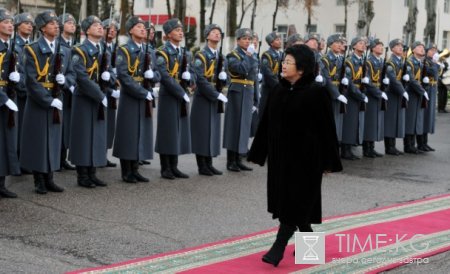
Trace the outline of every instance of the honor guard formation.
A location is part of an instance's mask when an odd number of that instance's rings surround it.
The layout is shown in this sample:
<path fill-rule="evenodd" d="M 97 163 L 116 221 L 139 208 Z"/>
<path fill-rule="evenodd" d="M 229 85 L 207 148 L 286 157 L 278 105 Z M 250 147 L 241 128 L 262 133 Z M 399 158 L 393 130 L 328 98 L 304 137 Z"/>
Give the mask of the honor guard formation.
<path fill-rule="evenodd" d="M 154 26 L 136 16 L 129 17 L 124 26 L 129 41 L 119 46 L 118 34 L 120 23 L 112 18 L 102 21 L 93 14 L 79 22 L 70 14 L 64 13 L 58 17 L 53 11 L 42 12 L 34 18 L 28 13 L 13 15 L 6 9 L 0 9 L 0 161 L 0 197 L 16 198 L 16 194 L 5 188 L 5 176 L 32 174 L 36 192 L 40 194 L 65 191 L 55 182 L 53 172 L 60 170 L 76 170 L 78 186 L 89 188 L 105 187 L 108 183 L 97 177 L 97 168 L 106 167 L 115 168 L 116 164 L 107 159 L 108 149 L 112 149 L 112 156 L 120 159 L 121 179 L 127 183 L 150 182 L 138 169 L 154 157 L 154 151 L 159 154 L 162 178 L 169 180 L 189 177 L 178 164 L 179 155 L 195 154 L 199 174 L 207 176 L 224 174 L 213 162 L 223 147 L 227 152 L 226 170 L 233 172 L 252 171 L 244 162 L 249 146 L 249 139 L 253 137 L 270 98 L 283 76 L 284 49 L 303 43 L 313 50 L 315 55 L 315 82 L 326 90 L 331 101 L 341 158 L 348 160 L 360 159 L 352 150 L 361 144 L 364 157 L 374 158 L 383 156 L 375 147 L 375 142 L 384 141 L 385 154 L 398 156 L 404 153 L 418 154 L 435 150 L 428 144 L 428 135 L 434 133 L 436 111 L 445 112 L 447 91 L 441 79 L 448 66 L 445 60 L 449 55 L 448 49 L 440 52 L 435 44 L 423 44 L 419 40 L 407 46 L 401 39 L 382 41 L 378 38 L 356 37 L 348 41 L 342 34 L 333 34 L 324 39 L 317 34 L 291 35 L 285 41 L 274 31 L 261 38 L 252 29 L 242 28 L 235 31 L 236 47 L 230 52 L 222 52 L 224 34 L 220 25 L 212 24 L 205 27 L 206 46 L 193 53 L 186 46 L 183 24 L 176 17 L 163 23 L 164 43 L 157 49 Z M 261 42 L 263 38 L 270 48 L 261 53 Z M 396 144 L 396 139 L 404 139 L 402 152 Z"/>

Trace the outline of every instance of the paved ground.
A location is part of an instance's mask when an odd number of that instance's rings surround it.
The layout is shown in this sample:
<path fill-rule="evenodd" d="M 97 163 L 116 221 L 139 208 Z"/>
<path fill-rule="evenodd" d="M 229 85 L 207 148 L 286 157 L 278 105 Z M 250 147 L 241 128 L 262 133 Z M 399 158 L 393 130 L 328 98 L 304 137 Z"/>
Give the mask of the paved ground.
<path fill-rule="evenodd" d="M 151 182 L 132 185 L 120 182 L 120 168 L 100 169 L 99 177 L 109 182 L 109 187 L 90 190 L 77 187 L 75 172 L 56 173 L 56 181 L 67 189 L 61 194 L 36 195 L 33 191 L 31 176 L 8 178 L 7 185 L 21 196 L 17 199 L 0 199 L 0 273 L 58 273 L 70 270 L 113 263 L 193 246 L 271 228 L 277 225 L 266 212 L 266 192 L 265 188 L 266 168 L 256 166 L 253 172 L 229 173 L 211 178 L 197 175 L 194 155 L 180 157 L 180 168 L 192 177 L 187 180 L 166 181 L 159 178 L 159 159 L 152 160 L 152 165 L 142 168 L 142 173 L 151 178 Z M 437 152 L 416 156 L 409 155 L 398 157 L 387 156 L 380 159 L 365 159 L 353 162 L 344 162 L 345 172 L 325 176 L 323 187 L 323 208 L 325 217 L 375 208 L 450 192 L 450 114 L 439 114 L 437 118 L 438 133 L 430 137 L 430 145 L 436 148 Z M 396 273 L 447 273 L 450 268 L 450 251 L 432 258 L 429 264 L 406 266 L 390 271 Z M 217 167 L 225 169 L 225 152 L 214 162 Z M 380 143 L 377 150 L 383 151 Z"/>

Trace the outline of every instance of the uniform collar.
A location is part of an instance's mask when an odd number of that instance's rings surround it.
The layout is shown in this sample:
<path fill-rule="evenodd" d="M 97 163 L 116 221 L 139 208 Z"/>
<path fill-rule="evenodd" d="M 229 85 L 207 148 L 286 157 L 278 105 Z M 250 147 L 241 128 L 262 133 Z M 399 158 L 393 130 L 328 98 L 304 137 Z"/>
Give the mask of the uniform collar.
<path fill-rule="evenodd" d="M 138 52 L 143 48 L 143 44 L 141 43 L 142 44 L 137 44 L 134 40 L 130 39 L 128 42 L 128 43 L 130 50 L 130 51 L 134 52 Z"/>
<path fill-rule="evenodd" d="M 38 44 L 40 49 L 43 54 L 48 54 L 48 53 L 52 54 L 52 50 L 50 48 L 49 42 L 47 42 L 48 40 L 43 36 L 42 35 L 40 39 L 39 37 Z"/>

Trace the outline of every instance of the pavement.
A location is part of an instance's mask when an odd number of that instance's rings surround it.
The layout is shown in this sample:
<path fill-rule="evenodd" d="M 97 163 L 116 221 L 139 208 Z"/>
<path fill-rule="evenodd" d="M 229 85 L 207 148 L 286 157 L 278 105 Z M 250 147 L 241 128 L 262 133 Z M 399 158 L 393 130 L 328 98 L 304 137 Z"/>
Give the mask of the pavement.
<path fill-rule="evenodd" d="M 56 182 L 67 190 L 62 193 L 34 194 L 32 176 L 7 177 L 7 186 L 19 195 L 18 199 L 0 199 L 0 273 L 57 273 L 89 267 L 99 266 L 185 248 L 247 234 L 275 227 L 277 224 L 266 211 L 266 167 L 253 166 L 255 171 L 235 173 L 225 171 L 226 154 L 223 150 L 221 156 L 214 160 L 214 165 L 225 172 L 222 176 L 207 177 L 198 175 L 194 155 L 180 156 L 179 168 L 189 174 L 190 178 L 171 181 L 160 179 L 158 155 L 149 165 L 141 167 L 141 173 L 151 179 L 150 183 L 127 184 L 120 181 L 120 168 L 99 168 L 98 177 L 108 182 L 108 187 L 92 189 L 81 188 L 76 185 L 76 174 L 72 170 L 55 173 Z M 344 172 L 326 175 L 323 181 L 323 213 L 324 217 L 356 212 L 429 197 L 450 192 L 450 114 L 437 114 L 437 133 L 429 136 L 429 144 L 438 151 L 419 155 L 387 156 L 376 159 L 365 159 L 354 161 L 344 161 Z M 450 251 L 430 258 L 429 264 L 403 266 L 387 272 L 394 273 L 448 273 L 450 268 Z M 375 146 L 379 152 L 384 151 L 382 141 Z M 397 148 L 402 148 L 402 141 L 397 140 Z M 112 161 L 118 163 L 118 159 L 109 157 Z"/>

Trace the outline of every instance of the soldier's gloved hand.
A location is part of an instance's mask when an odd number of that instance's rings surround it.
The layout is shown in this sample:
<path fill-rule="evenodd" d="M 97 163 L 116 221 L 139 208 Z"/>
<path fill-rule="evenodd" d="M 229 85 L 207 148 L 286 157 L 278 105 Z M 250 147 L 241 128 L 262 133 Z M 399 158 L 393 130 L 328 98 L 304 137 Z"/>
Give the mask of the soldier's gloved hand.
<path fill-rule="evenodd" d="M 117 69 L 116 68 L 112 68 L 112 70 L 115 76 L 116 75 L 117 77 Z"/>
<path fill-rule="evenodd" d="M 348 78 L 344 77 L 341 81 L 342 85 L 348 86 L 349 83 Z"/>
<path fill-rule="evenodd" d="M 108 106 L 107 97 L 105 96 L 102 101 L 101 103 L 102 103 L 104 107 L 107 107 Z"/>
<path fill-rule="evenodd" d="M 188 104 L 190 101 L 190 100 L 187 94 L 184 94 L 183 98 Z"/>
<path fill-rule="evenodd" d="M 254 111 L 258 112 L 258 108 L 255 106 L 253 106 L 252 109 L 252 113 L 256 112 Z"/>
<path fill-rule="evenodd" d="M 366 76 L 367 77 L 362 78 L 361 82 L 364 84 L 369 84 L 370 81 L 368 77 Z"/>
<path fill-rule="evenodd" d="M 184 73 L 183 71 L 182 78 L 184 80 L 189 81 L 191 80 L 191 76 L 190 72 L 186 71 Z"/>
<path fill-rule="evenodd" d="M 402 79 L 406 82 L 409 82 L 410 80 L 410 76 L 408 74 L 404 74 L 406 75 L 403 75 Z"/>
<path fill-rule="evenodd" d="M 60 73 L 61 74 L 57 74 L 55 78 L 56 82 L 60 85 L 64 85 L 65 83 L 65 77 L 64 75 Z"/>
<path fill-rule="evenodd" d="M 120 90 L 114 90 L 113 88 L 111 95 L 112 97 L 117 99 L 120 98 Z"/>
<path fill-rule="evenodd" d="M 260 73 L 258 73 L 258 82 L 261 82 L 263 78 L 263 75 Z"/>
<path fill-rule="evenodd" d="M 389 85 L 390 81 L 389 78 L 385 77 L 383 80 L 383 84 L 385 85 Z"/>
<path fill-rule="evenodd" d="M 247 52 L 251 53 L 249 54 L 254 54 L 256 50 L 254 45 L 252 42 L 247 49 Z"/>
<path fill-rule="evenodd" d="M 75 85 L 74 87 L 73 85 L 69 87 L 69 89 L 73 95 L 75 89 Z"/>
<path fill-rule="evenodd" d="M 387 101 L 388 99 L 387 94 L 384 92 L 382 92 L 381 97 L 385 100 Z"/>
<path fill-rule="evenodd" d="M 18 110 L 18 108 L 14 101 L 13 101 L 10 99 L 8 99 L 5 104 L 10 110 L 17 112 Z"/>
<path fill-rule="evenodd" d="M 369 101 L 367 96 L 365 96 L 364 101 L 365 103 L 369 103 L 367 102 Z"/>
<path fill-rule="evenodd" d="M 225 96 L 221 93 L 219 93 L 219 97 L 218 95 L 217 99 L 225 103 L 229 102 L 228 101 L 227 97 Z"/>
<path fill-rule="evenodd" d="M 429 84 L 429 79 L 426 75 L 426 77 L 424 77 L 422 81 L 423 81 L 424 84 Z"/>
<path fill-rule="evenodd" d="M 153 100 L 153 96 L 152 96 L 151 92 L 148 92 L 146 99 L 146 100 L 151 101 Z"/>
<path fill-rule="evenodd" d="M 425 90 L 424 97 L 427 98 L 425 99 L 429 101 L 429 97 L 427 92 Z"/>
<path fill-rule="evenodd" d="M 152 69 L 150 69 L 144 72 L 144 78 L 149 79 L 153 79 L 154 77 L 154 73 Z"/>
<path fill-rule="evenodd" d="M 404 91 L 403 96 L 407 101 L 409 101 L 409 96 L 407 92 L 405 92 Z"/>
<path fill-rule="evenodd" d="M 433 56 L 432 58 L 433 62 L 438 63 L 439 59 L 440 59 L 439 55 L 440 54 L 436 52 Z"/>
<path fill-rule="evenodd" d="M 111 77 L 110 73 L 108 71 L 104 71 L 101 75 L 101 79 L 104 81 L 109 81 Z"/>
<path fill-rule="evenodd" d="M 342 103 L 347 104 L 348 103 L 348 99 L 343 95 L 339 95 L 337 98 L 337 100 L 341 101 Z"/>
<path fill-rule="evenodd" d="M 227 79 L 227 73 L 223 71 L 221 72 L 220 72 L 218 76 L 219 80 L 226 81 Z"/>
<path fill-rule="evenodd" d="M 57 99 L 53 99 L 53 101 L 51 103 L 51 107 L 58 108 L 56 109 L 62 110 L 63 108 L 63 102 L 62 104 L 61 100 Z"/>
<path fill-rule="evenodd" d="M 322 75 L 318 75 L 315 77 L 315 81 L 319 83 L 322 83 L 323 81 L 323 76 Z"/>
<path fill-rule="evenodd" d="M 10 73 L 9 76 L 9 80 L 13 82 L 18 83 L 20 80 L 20 74 L 18 72 L 14 71 Z"/>

